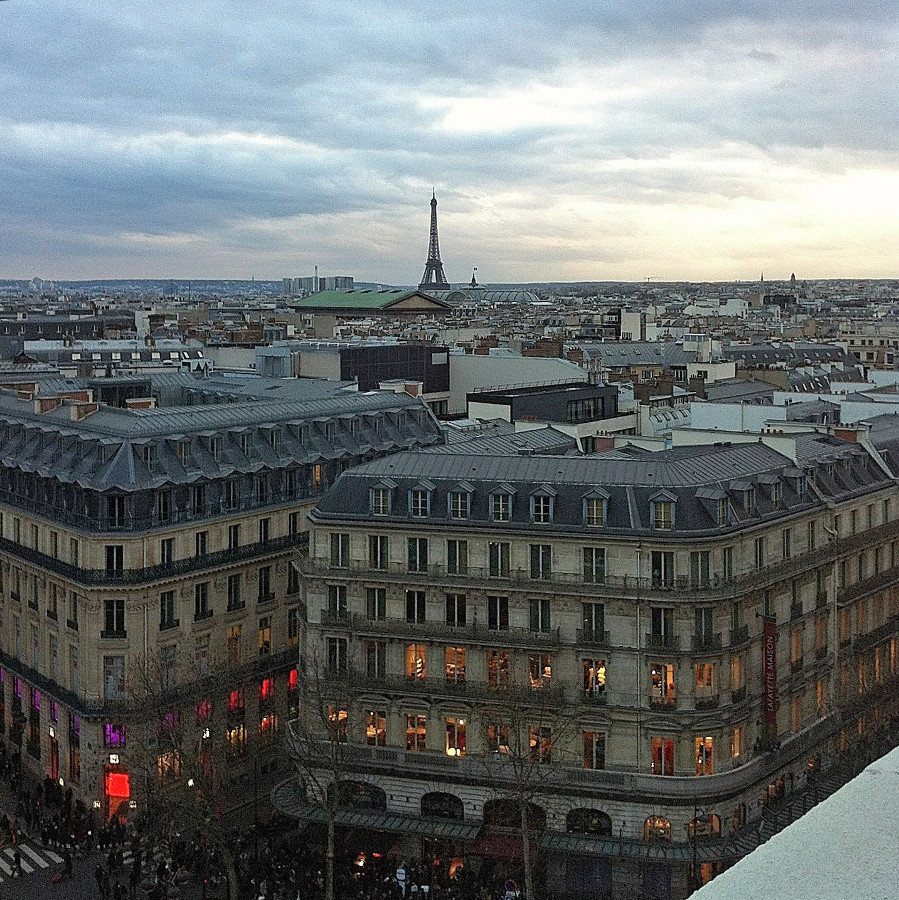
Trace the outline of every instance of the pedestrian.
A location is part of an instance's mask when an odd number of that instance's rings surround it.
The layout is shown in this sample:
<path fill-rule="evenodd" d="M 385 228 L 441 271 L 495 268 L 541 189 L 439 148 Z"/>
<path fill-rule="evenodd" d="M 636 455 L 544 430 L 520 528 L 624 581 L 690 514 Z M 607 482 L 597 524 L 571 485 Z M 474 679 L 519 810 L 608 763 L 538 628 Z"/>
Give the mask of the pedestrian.
<path fill-rule="evenodd" d="M 135 900 L 137 896 L 137 891 L 140 881 L 140 866 L 136 859 L 133 865 L 132 864 L 129 881 L 131 900 Z"/>
<path fill-rule="evenodd" d="M 73 861 L 70 849 L 66 846 L 63 850 L 62 857 L 63 855 L 63 863 L 62 878 L 73 878 Z"/>
<path fill-rule="evenodd" d="M 13 853 L 13 877 L 19 877 L 23 875 L 21 855 L 21 852 L 17 844 Z"/>
<path fill-rule="evenodd" d="M 123 890 L 120 882 L 116 879 L 113 886 L 112 891 L 112 900 L 124 900 L 123 895 Z"/>
<path fill-rule="evenodd" d="M 98 862 L 95 871 L 95 878 L 98 890 L 102 899 L 105 897 L 103 886 L 105 872 L 103 868 L 102 863 Z"/>

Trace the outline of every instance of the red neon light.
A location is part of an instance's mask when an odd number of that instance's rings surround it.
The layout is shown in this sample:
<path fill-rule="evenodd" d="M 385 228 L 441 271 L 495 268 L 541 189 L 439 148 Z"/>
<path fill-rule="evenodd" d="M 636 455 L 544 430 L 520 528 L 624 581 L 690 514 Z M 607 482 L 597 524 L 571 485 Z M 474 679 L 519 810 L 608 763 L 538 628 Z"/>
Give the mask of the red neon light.
<path fill-rule="evenodd" d="M 107 772 L 105 778 L 107 796 L 123 799 L 130 799 L 130 776 L 128 773 L 116 772 Z"/>

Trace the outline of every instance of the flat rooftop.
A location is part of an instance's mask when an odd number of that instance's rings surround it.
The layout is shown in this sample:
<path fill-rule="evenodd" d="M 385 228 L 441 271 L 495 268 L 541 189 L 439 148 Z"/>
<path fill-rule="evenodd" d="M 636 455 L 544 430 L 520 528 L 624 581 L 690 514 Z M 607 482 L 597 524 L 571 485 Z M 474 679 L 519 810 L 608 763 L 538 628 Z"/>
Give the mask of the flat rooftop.
<path fill-rule="evenodd" d="M 861 774 L 693 895 L 700 900 L 756 900 L 760 898 L 788 898 L 792 900 L 890 900 L 899 896 L 899 864 L 897 860 L 896 841 L 899 834 L 899 752 L 898 748 L 867 767 Z"/>

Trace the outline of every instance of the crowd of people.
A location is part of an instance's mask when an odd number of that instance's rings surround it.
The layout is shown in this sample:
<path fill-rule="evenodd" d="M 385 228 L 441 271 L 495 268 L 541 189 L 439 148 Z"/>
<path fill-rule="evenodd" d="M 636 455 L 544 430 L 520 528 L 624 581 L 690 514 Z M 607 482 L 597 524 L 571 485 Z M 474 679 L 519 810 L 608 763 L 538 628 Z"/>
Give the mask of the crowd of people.
<path fill-rule="evenodd" d="M 150 828 L 117 819 L 98 824 L 93 813 L 68 790 L 47 776 L 41 784 L 31 785 L 24 783 L 17 749 L 10 753 L 0 740 L 0 770 L 15 805 L 15 815 L 0 814 L 0 846 L 13 848 L 10 863 L 14 877 L 23 874 L 20 842 L 25 835 L 57 854 L 63 862 L 51 871 L 55 882 L 63 882 L 73 877 L 75 860 L 90 860 L 100 900 L 168 900 L 183 893 L 186 885 L 197 885 L 206 900 L 228 897 L 228 877 L 236 879 L 242 900 L 323 900 L 325 893 L 324 836 L 299 829 L 293 820 L 275 817 L 263 825 L 244 830 L 234 829 L 224 847 L 201 833 L 158 835 Z M 335 900 L 503 900 L 509 896 L 504 872 L 484 869 L 476 876 L 461 867 L 451 873 L 447 865 L 406 862 L 396 850 L 383 854 L 360 854 L 341 844 L 335 860 Z"/>

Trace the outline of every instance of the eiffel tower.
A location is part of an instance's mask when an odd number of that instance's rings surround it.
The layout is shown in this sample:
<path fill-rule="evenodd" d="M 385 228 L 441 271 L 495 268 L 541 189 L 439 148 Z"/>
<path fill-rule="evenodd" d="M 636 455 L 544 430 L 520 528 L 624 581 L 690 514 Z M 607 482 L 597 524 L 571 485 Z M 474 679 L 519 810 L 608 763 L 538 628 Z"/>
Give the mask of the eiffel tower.
<path fill-rule="evenodd" d="M 430 289 L 449 290 L 450 286 L 445 275 L 440 257 L 437 224 L 437 206 L 436 195 L 432 191 L 429 247 L 424 273 L 419 288 L 422 292 Z"/>

